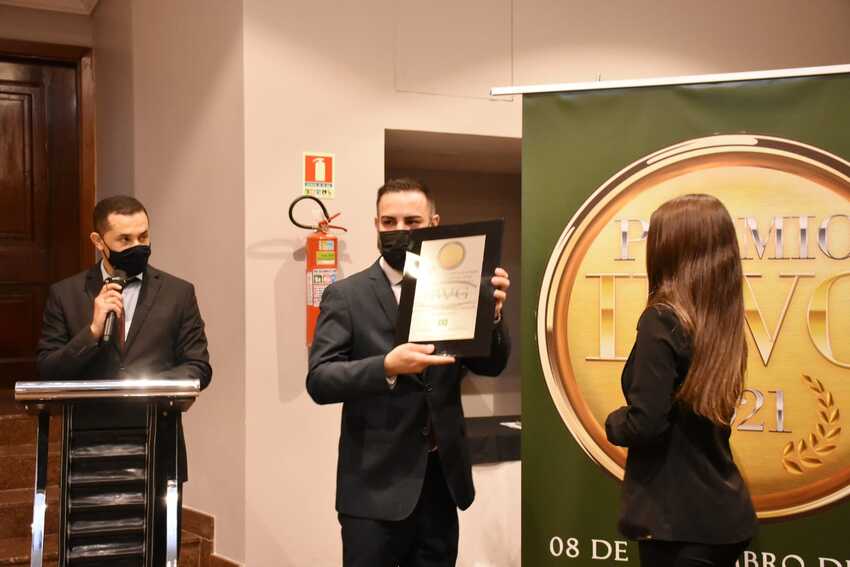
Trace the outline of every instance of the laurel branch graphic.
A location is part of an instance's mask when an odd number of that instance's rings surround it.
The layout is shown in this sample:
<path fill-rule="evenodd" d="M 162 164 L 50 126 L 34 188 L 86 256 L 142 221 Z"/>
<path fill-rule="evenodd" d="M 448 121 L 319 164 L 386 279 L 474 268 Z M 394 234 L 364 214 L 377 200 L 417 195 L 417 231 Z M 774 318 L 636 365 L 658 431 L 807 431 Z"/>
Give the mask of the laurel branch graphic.
<path fill-rule="evenodd" d="M 807 469 L 817 468 L 824 464 L 823 458 L 837 449 L 837 442 L 841 432 L 840 421 L 840 413 L 832 393 L 826 390 L 820 380 L 816 379 L 804 374 L 802 378 L 806 386 L 814 393 L 818 401 L 818 421 L 816 431 L 812 432 L 805 438 L 788 442 L 784 447 L 782 460 L 783 466 L 787 472 L 793 475 L 804 475 Z"/>

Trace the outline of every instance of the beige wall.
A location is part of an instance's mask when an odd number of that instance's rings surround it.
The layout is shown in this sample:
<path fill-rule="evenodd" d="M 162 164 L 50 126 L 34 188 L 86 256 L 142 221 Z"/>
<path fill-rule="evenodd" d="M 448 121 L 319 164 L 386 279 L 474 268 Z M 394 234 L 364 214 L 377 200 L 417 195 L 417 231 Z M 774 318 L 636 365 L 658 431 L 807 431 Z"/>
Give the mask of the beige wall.
<path fill-rule="evenodd" d="M 133 3 L 134 98 L 134 182 L 136 195 L 148 206 L 152 217 L 153 263 L 196 284 L 201 313 L 205 319 L 214 374 L 212 384 L 184 419 L 189 455 L 190 482 L 186 485 L 185 504 L 216 515 L 216 551 L 237 559 L 244 557 L 245 342 L 244 323 L 244 148 L 243 139 L 242 6 L 239 0 L 147 0 Z"/>
<path fill-rule="evenodd" d="M 571 81 L 605 80 L 839 64 L 850 62 L 850 36 L 846 32 L 850 14 L 850 4 L 844 0 L 813 0 L 802 3 L 796 0 L 714 0 L 710 2 L 695 0 L 643 0 L 627 2 L 599 2 L 592 0 L 515 0 L 515 84 L 553 83 Z"/>
<path fill-rule="evenodd" d="M 134 194 L 134 110 L 132 2 L 121 0 L 100 0 L 92 16 L 94 33 L 97 131 L 97 188 L 98 198 L 121 194 Z"/>
<path fill-rule="evenodd" d="M 91 19 L 85 16 L 44 11 L 40 10 L 20 8 L 0 5 L 0 38 L 36 42 L 71 45 L 90 46 L 93 41 L 93 27 Z"/>
<path fill-rule="evenodd" d="M 214 374 L 212 383 L 184 418 L 188 448 L 190 482 L 186 485 L 185 504 L 216 516 L 216 551 L 235 560 L 244 558 L 245 431 L 244 256 L 244 184 L 242 6 L 238 0 L 101 0 L 95 13 L 98 102 L 99 189 L 100 195 L 133 192 L 151 212 L 152 264 L 194 283 L 205 322 Z"/>
<path fill-rule="evenodd" d="M 375 259 L 372 194 L 383 178 L 383 129 L 388 128 L 510 136 L 521 136 L 521 100 L 487 100 L 486 87 L 508 83 L 557 82 L 638 77 L 844 63 L 850 60 L 850 4 L 840 0 L 822 0 L 804 4 L 792 0 L 615 2 L 541 0 L 455 1 L 374 0 L 365 11 L 360 3 L 340 2 L 319 5 L 308 1 L 245 0 L 247 413 L 246 460 L 246 499 L 247 559 L 249 565 L 340 565 L 339 531 L 332 505 L 340 408 L 314 406 L 303 390 L 306 365 L 303 322 L 304 268 L 300 248 L 306 235 L 288 225 L 285 209 L 298 190 L 302 150 L 335 151 L 338 161 L 338 198 L 328 205 L 352 231 L 343 236 L 343 272 L 348 275 L 363 268 Z M 489 475 L 476 470 L 479 503 L 462 516 L 461 566 L 517 565 L 516 540 L 492 537 L 492 533 L 519 533 L 518 483 L 507 482 L 510 466 Z"/>

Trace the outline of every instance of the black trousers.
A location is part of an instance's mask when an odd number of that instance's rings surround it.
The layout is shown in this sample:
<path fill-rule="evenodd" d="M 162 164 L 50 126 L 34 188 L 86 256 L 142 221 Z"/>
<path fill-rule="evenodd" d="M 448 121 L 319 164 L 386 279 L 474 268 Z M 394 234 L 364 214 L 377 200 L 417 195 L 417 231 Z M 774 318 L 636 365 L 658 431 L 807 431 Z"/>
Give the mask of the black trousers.
<path fill-rule="evenodd" d="M 749 541 L 725 545 L 709 545 L 680 542 L 668 542 L 653 540 L 651 541 L 639 541 L 639 553 L 641 565 L 645 567 L 734 567 L 736 560 L 748 545 Z"/>
<path fill-rule="evenodd" d="M 344 567 L 455 567 L 458 549 L 458 522 L 457 509 L 446 484 L 437 450 L 429 455 L 427 469 L 422 491 L 418 503 L 410 516 L 400 521 L 384 521 L 339 514 L 342 534 Z"/>

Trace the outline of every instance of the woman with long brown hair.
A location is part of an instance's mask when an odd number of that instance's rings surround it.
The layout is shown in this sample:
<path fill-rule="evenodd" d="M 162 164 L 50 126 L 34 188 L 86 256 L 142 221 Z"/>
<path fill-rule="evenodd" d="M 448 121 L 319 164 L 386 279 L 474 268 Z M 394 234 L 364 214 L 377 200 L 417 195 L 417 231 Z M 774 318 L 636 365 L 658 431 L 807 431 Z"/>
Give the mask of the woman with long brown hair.
<path fill-rule="evenodd" d="M 747 487 L 733 460 L 729 442 L 734 411 L 744 387 L 747 352 L 742 285 L 743 275 L 735 227 L 725 206 L 710 195 L 686 195 L 668 201 L 652 214 L 647 241 L 648 304 L 638 323 L 637 339 L 622 373 L 622 387 L 628 404 L 609 414 L 605 424 L 609 442 L 629 448 L 625 471 L 619 527 L 624 536 L 638 541 L 641 564 L 648 567 L 732 566 L 755 532 L 757 522 Z"/>

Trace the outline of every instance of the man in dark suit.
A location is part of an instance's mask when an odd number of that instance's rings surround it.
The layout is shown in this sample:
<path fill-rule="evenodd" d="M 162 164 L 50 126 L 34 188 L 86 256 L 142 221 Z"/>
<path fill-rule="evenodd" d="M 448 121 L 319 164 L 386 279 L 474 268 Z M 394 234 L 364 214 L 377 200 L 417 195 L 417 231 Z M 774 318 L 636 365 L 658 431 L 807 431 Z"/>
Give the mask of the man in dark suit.
<path fill-rule="evenodd" d="M 310 354 L 307 391 L 318 404 L 343 403 L 337 479 L 336 507 L 341 525 L 344 567 L 455 566 L 458 543 L 457 508 L 465 509 L 473 502 L 474 492 L 459 385 L 468 369 L 478 374 L 496 376 L 505 368 L 509 353 L 509 342 L 500 317 L 510 283 L 507 273 L 499 267 L 492 279 L 496 307 L 491 356 L 479 359 L 458 359 L 433 354 L 434 345 L 394 344 L 397 307 L 399 299 L 407 231 L 440 223 L 429 190 L 411 178 L 389 181 L 378 190 L 376 226 L 382 257 L 367 269 L 326 288 Z"/>
<path fill-rule="evenodd" d="M 89 237 L 103 259 L 92 268 L 52 285 L 45 308 L 37 361 L 40 377 L 45 380 L 111 379 L 148 377 L 198 379 L 202 388 L 208 387 L 212 375 L 204 327 L 192 284 L 147 265 L 150 249 L 149 219 L 144 206 L 133 197 L 117 196 L 104 199 L 97 204 L 93 214 L 95 231 Z M 110 420 L 134 420 L 124 408 L 102 407 L 94 417 L 109 426 Z M 186 454 L 181 425 L 178 421 L 179 438 L 178 471 L 180 482 L 187 480 Z M 110 312 L 116 313 L 116 329 L 110 342 L 103 340 L 105 323 Z M 105 281 L 116 273 L 119 269 L 128 277 L 124 287 Z"/>

